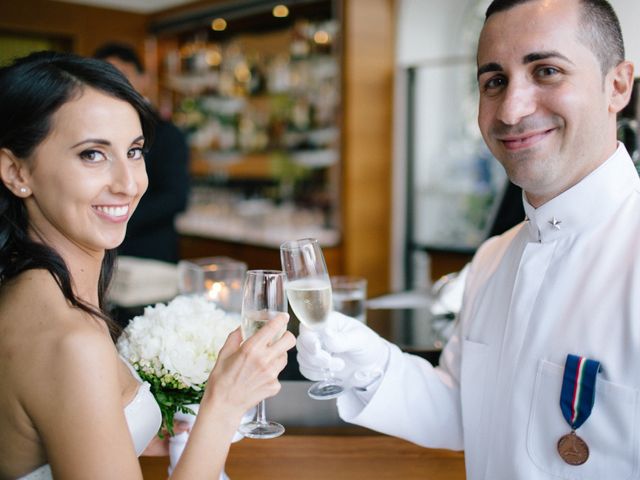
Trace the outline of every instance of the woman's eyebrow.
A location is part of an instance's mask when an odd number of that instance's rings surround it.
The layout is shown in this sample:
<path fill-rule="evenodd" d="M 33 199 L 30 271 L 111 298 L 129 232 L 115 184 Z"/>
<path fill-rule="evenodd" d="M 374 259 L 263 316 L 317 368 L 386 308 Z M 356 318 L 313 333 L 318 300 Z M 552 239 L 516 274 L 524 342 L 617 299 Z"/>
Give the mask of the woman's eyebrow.
<path fill-rule="evenodd" d="M 103 139 L 89 138 L 82 141 L 72 146 L 71 149 L 75 148 L 86 143 L 95 143 L 108 146 L 112 143 L 107 140 Z"/>

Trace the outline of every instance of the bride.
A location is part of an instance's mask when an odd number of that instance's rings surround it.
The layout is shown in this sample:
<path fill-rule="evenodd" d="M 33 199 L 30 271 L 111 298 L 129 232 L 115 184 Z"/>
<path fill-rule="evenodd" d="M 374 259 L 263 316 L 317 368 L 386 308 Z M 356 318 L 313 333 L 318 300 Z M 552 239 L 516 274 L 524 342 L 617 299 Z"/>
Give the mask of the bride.
<path fill-rule="evenodd" d="M 104 299 L 114 262 L 114 250 L 124 238 L 127 223 L 147 186 L 143 154 L 152 132 L 147 105 L 115 68 L 105 63 L 68 54 L 41 52 L 25 57 L 0 71 L 0 334 L 0 479 L 142 479 L 137 453 L 167 453 L 155 440 L 160 423 L 159 406 L 115 350 L 116 327 L 104 312 Z M 276 376 L 286 363 L 286 351 L 296 343 L 290 332 L 272 345 L 271 340 L 287 321 L 283 315 L 242 344 L 239 330 L 231 333 L 212 371 L 189 442 L 171 478 L 181 479 L 219 478 L 234 433 L 244 412 L 280 389 Z"/>

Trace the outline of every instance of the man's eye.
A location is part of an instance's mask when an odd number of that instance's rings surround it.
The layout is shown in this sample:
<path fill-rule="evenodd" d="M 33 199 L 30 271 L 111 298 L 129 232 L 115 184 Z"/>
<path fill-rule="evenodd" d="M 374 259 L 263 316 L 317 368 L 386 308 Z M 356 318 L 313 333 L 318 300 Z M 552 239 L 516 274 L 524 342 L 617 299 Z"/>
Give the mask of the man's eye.
<path fill-rule="evenodd" d="M 541 77 L 545 77 L 552 76 L 560 72 L 559 71 L 556 67 L 545 66 L 540 68 L 536 71 L 537 76 Z"/>
<path fill-rule="evenodd" d="M 500 88 L 505 86 L 507 82 L 505 78 L 501 76 L 496 76 L 498 77 L 493 77 L 486 81 L 483 85 L 483 90 L 486 91 L 492 91 Z"/>
<path fill-rule="evenodd" d="M 90 162 L 96 162 L 106 159 L 105 155 L 101 152 L 97 150 L 86 150 L 80 153 L 80 157 L 84 160 Z"/>
<path fill-rule="evenodd" d="M 133 148 L 128 151 L 128 158 L 133 159 L 142 159 L 143 157 L 143 149 L 140 147 L 135 147 L 137 148 Z"/>

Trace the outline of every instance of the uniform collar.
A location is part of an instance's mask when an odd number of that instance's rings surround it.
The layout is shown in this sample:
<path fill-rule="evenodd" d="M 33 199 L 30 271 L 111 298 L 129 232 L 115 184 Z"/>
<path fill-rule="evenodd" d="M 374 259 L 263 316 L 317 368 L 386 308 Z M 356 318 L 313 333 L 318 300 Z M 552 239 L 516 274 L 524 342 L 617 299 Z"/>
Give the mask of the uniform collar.
<path fill-rule="evenodd" d="M 616 152 L 596 169 L 574 186 L 536 209 L 530 205 L 523 192 L 524 209 L 527 216 L 527 227 L 532 240 L 542 243 L 550 242 L 567 235 L 575 234 L 588 228 L 617 208 L 628 196 L 634 190 L 640 189 L 640 179 L 631 159 L 622 143 L 619 143 Z"/>

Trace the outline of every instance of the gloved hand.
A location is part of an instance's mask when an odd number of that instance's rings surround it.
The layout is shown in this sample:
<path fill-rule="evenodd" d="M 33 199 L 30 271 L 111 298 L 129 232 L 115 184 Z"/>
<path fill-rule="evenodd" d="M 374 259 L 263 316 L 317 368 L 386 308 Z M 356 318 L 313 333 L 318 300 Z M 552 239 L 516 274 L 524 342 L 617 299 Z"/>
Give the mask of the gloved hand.
<path fill-rule="evenodd" d="M 327 327 L 321 330 L 314 330 L 300 324 L 300 333 L 297 340 L 297 358 L 301 373 L 307 378 L 314 381 L 321 380 L 325 377 L 323 371 L 328 369 L 348 386 L 359 388 L 365 388 L 383 375 L 389 356 L 389 343 L 360 321 L 337 312 L 331 312 L 327 321 Z"/>

